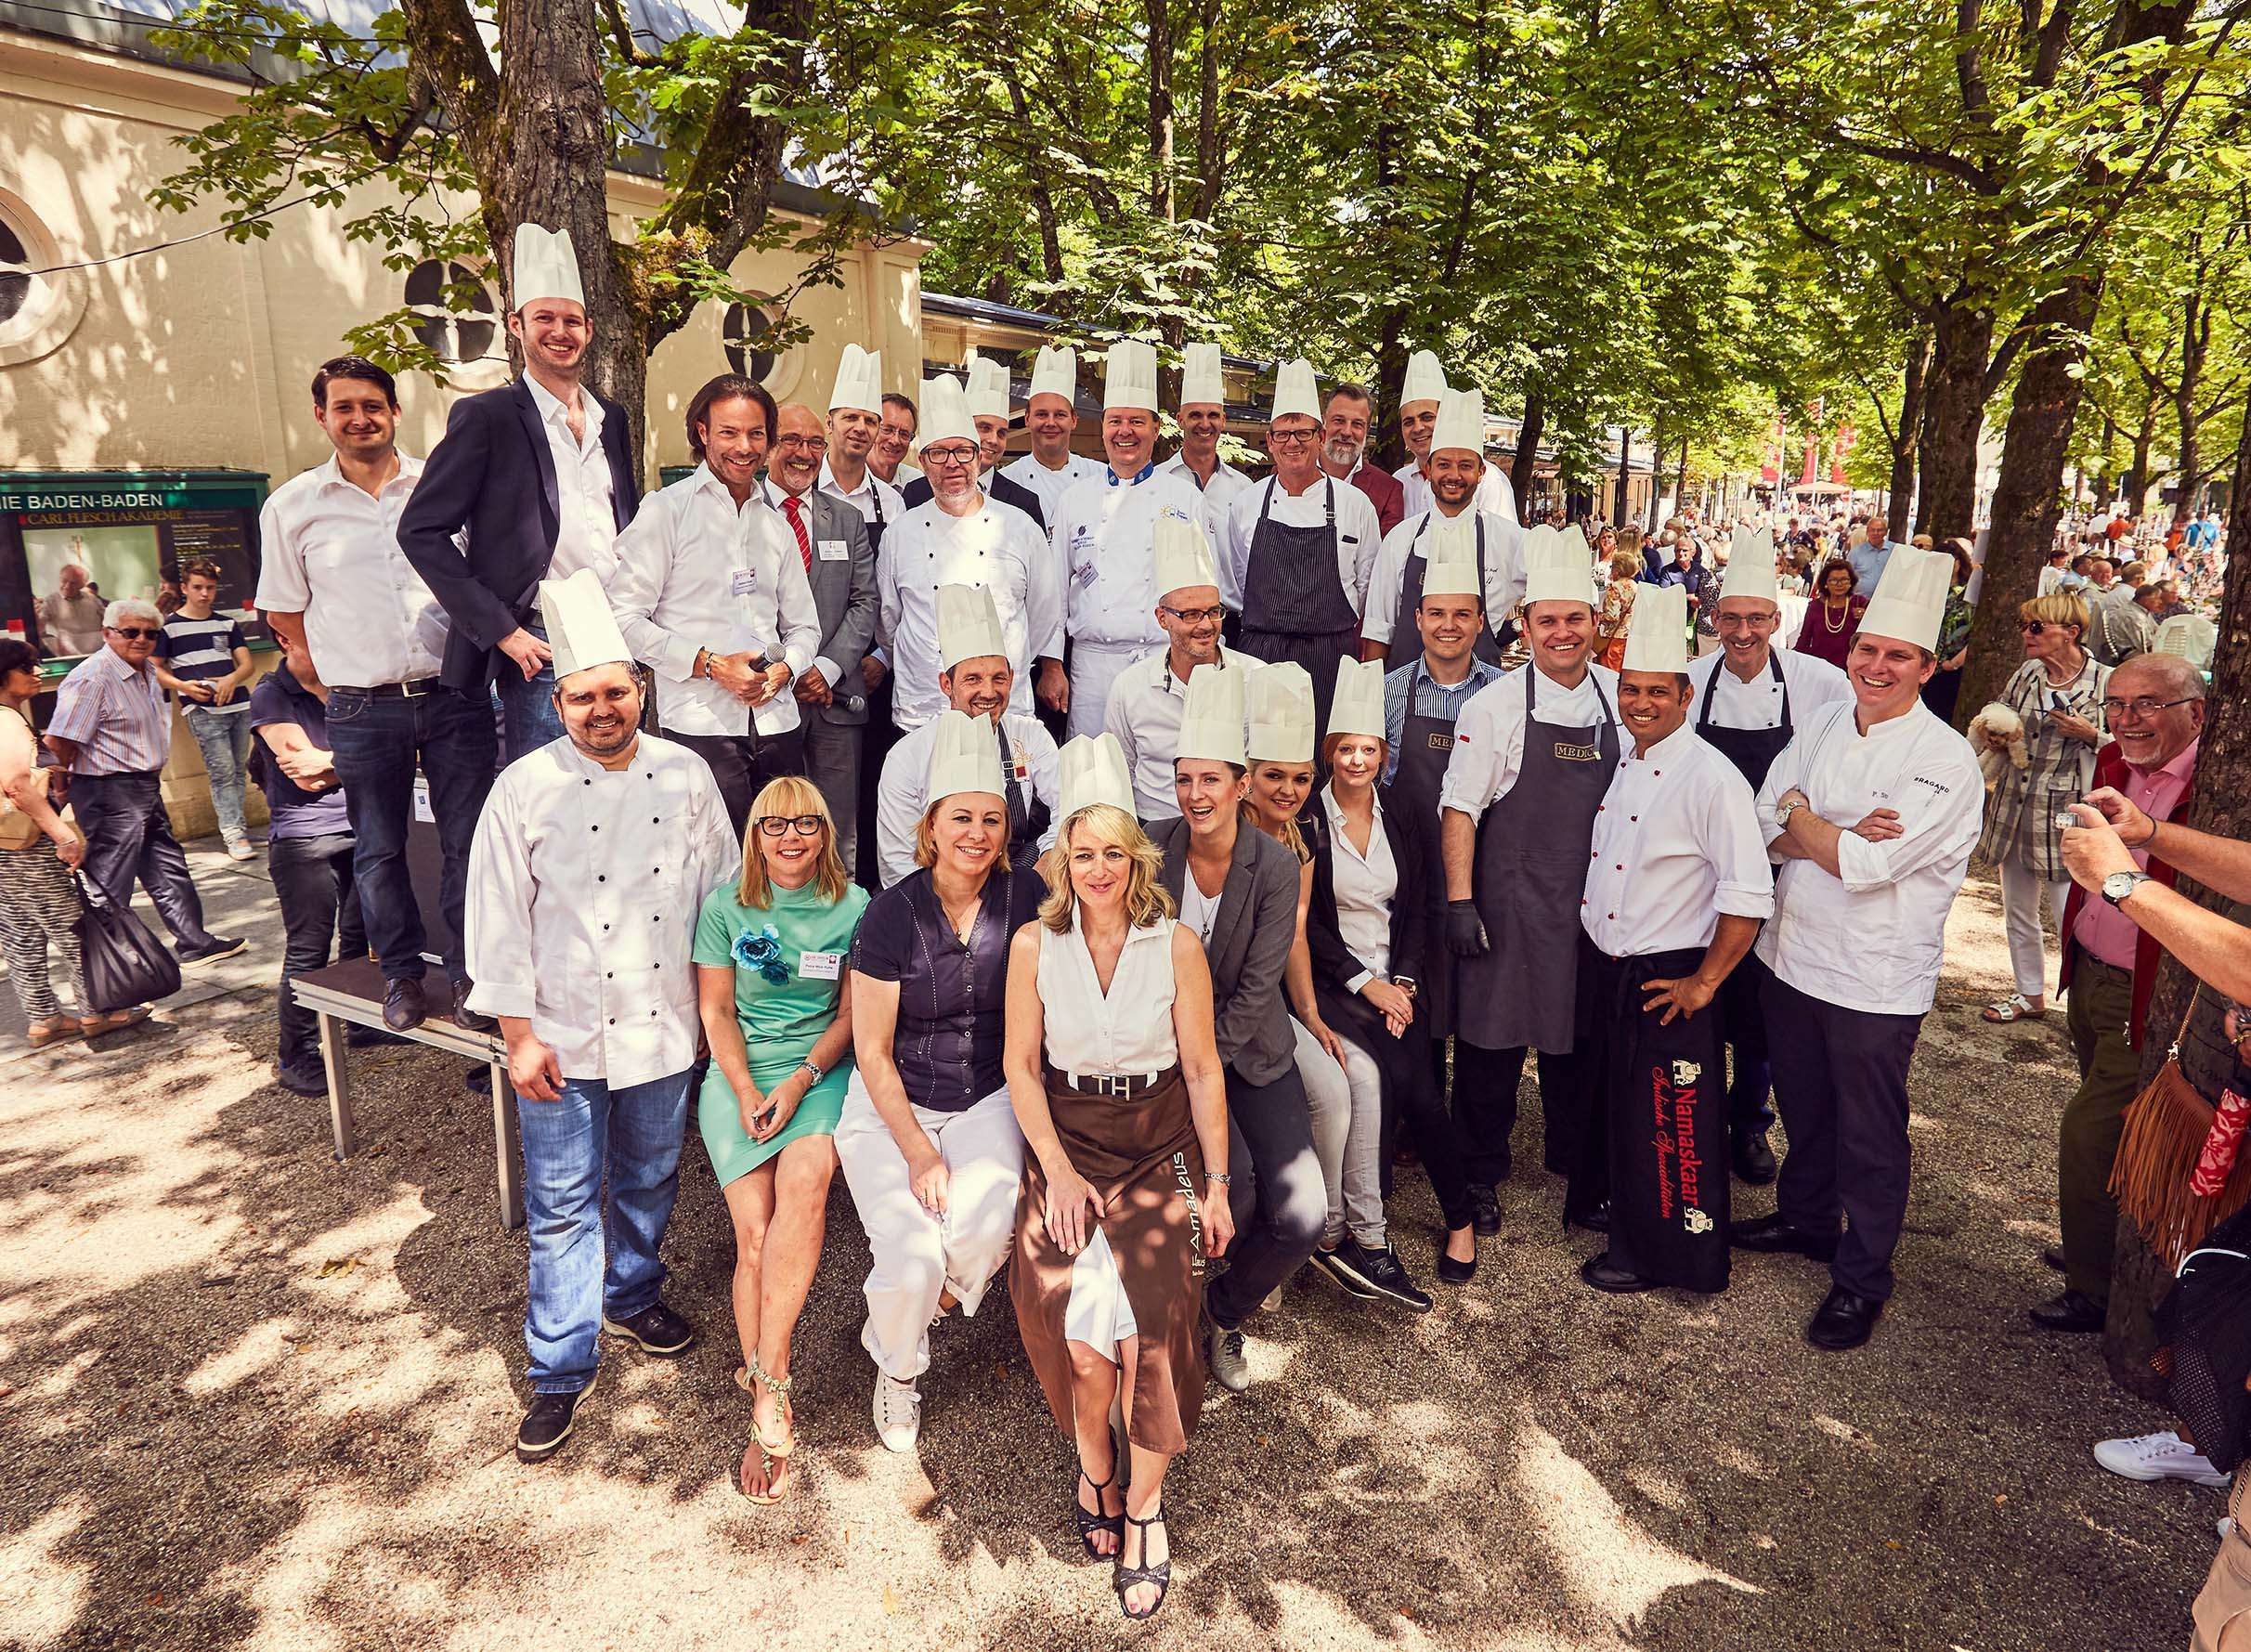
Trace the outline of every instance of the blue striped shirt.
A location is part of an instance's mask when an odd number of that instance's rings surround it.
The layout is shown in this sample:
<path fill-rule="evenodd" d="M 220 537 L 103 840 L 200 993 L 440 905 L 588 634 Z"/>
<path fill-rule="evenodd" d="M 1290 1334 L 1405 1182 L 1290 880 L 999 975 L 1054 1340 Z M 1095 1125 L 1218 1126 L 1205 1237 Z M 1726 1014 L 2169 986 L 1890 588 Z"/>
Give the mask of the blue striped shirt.
<path fill-rule="evenodd" d="M 1420 657 L 1386 674 L 1385 681 L 1385 708 L 1387 756 L 1384 782 L 1388 785 L 1395 775 L 1406 719 L 1411 713 L 1452 722 L 1472 696 L 1503 674 L 1499 667 L 1473 656 L 1468 677 L 1451 686 L 1439 684 L 1429 676 L 1425 660 Z"/>
<path fill-rule="evenodd" d="M 161 772 L 170 755 L 172 712 L 151 666 L 130 667 L 107 644 L 74 667 L 59 686 L 48 734 L 73 742 L 79 749 L 71 772 L 91 775 Z"/>

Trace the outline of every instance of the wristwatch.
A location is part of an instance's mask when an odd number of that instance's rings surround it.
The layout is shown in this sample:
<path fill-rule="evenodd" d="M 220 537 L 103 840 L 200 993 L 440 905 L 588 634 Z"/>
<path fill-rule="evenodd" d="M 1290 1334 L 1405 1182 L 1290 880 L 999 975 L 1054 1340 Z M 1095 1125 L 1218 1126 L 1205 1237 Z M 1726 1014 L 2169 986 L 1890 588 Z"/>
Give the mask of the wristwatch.
<path fill-rule="evenodd" d="M 2106 876 L 2101 885 L 2101 892 L 2103 899 L 2116 908 L 2140 887 L 2151 880 L 2151 875 L 2142 871 L 2120 871 Z"/>
<path fill-rule="evenodd" d="M 1784 801 L 1777 808 L 1775 814 L 1776 823 L 1778 827 L 1786 829 L 1792 814 L 1800 808 L 1805 806 L 1804 800 L 1801 798 Z"/>
<path fill-rule="evenodd" d="M 1401 976 L 1395 976 L 1392 982 L 1412 999 L 1418 995 L 1418 985 L 1415 978 Z"/>
<path fill-rule="evenodd" d="M 826 1075 L 825 1070 L 809 1058 L 800 1061 L 799 1068 L 812 1074 L 809 1088 L 816 1086 L 822 1082 Z"/>

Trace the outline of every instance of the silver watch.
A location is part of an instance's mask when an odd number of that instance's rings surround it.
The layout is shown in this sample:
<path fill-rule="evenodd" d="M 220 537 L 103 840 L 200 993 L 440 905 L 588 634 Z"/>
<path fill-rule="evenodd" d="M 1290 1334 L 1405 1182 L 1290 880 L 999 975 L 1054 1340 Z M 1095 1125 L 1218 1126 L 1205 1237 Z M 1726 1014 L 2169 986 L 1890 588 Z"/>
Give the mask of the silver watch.
<path fill-rule="evenodd" d="M 2152 881 L 2151 875 L 2143 871 L 2120 871 L 2105 876 L 2101 888 L 2101 897 L 2115 908 L 2120 906 L 2124 900 L 2131 896 L 2142 884 Z"/>
<path fill-rule="evenodd" d="M 826 1075 L 825 1070 L 809 1058 L 800 1061 L 799 1068 L 812 1074 L 809 1088 L 816 1086 L 822 1082 Z"/>
<path fill-rule="evenodd" d="M 1806 805 L 1802 798 L 1783 801 L 1775 812 L 1775 818 L 1777 827 L 1786 829 L 1792 815 L 1797 810 Z"/>

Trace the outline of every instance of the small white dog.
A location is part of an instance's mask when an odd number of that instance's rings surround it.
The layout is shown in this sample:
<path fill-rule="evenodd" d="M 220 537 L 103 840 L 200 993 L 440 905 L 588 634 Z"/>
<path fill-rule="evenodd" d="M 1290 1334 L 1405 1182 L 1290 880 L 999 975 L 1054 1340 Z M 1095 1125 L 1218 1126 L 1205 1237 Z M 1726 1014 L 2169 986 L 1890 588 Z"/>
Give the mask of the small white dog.
<path fill-rule="evenodd" d="M 2005 764 L 2010 764 L 2022 773 L 2028 767 L 2027 743 L 2023 722 L 2018 713 L 2006 704 L 1989 702 L 1970 723 L 1967 737 L 1977 757 L 1985 784 L 1990 787 L 2000 778 Z"/>

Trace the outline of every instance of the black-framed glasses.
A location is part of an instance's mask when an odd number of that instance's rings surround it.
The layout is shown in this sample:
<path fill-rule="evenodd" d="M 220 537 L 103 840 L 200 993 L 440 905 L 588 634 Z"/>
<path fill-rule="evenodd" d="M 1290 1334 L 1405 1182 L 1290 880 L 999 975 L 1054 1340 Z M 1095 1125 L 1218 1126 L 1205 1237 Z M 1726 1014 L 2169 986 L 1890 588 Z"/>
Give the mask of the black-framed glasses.
<path fill-rule="evenodd" d="M 110 628 L 116 635 L 131 640 L 157 640 L 163 634 L 162 627 L 152 628 L 144 628 L 134 626 L 117 626 Z"/>
<path fill-rule="evenodd" d="M 822 817 L 815 813 L 792 816 L 761 816 L 756 823 L 758 829 L 762 836 L 779 839 L 787 830 L 795 829 L 800 836 L 811 837 L 817 835 L 823 825 Z"/>
<path fill-rule="evenodd" d="M 1310 443 L 1318 439 L 1321 434 L 1319 428 L 1308 430 L 1282 430 L 1269 429 L 1269 439 L 1272 442 L 1294 445 Z"/>
<path fill-rule="evenodd" d="M 815 453 L 825 452 L 828 445 L 825 436 L 817 435 L 808 436 L 791 433 L 775 438 L 774 445 L 776 449 L 784 450 L 803 450 Z"/>
<path fill-rule="evenodd" d="M 2115 719 L 2130 711 L 2138 718 L 2146 719 L 2160 711 L 2201 701 L 2202 696 L 2190 696 L 2168 701 L 2158 701 L 2146 696 L 2130 700 L 2106 696 L 2101 703 L 2107 717 Z"/>
<path fill-rule="evenodd" d="M 980 455 L 978 449 L 949 447 L 926 449 L 922 456 L 926 465 L 931 468 L 945 467 L 965 467 L 976 463 Z"/>
<path fill-rule="evenodd" d="M 1218 624 L 1224 621 L 1226 614 L 1224 605 L 1188 609 L 1161 605 L 1161 611 L 1182 624 L 1191 627 L 1207 624 Z"/>

